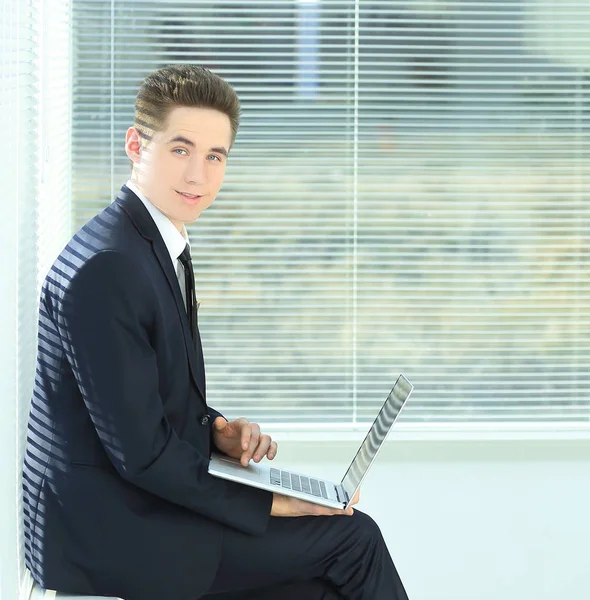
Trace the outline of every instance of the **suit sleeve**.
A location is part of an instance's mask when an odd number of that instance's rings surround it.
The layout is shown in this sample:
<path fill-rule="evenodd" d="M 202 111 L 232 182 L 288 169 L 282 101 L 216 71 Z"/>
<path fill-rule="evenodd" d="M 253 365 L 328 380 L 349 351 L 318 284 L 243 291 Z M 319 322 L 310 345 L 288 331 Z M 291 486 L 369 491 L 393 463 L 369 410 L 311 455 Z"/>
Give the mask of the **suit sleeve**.
<path fill-rule="evenodd" d="M 272 493 L 212 477 L 208 473 L 209 457 L 201 455 L 195 447 L 179 438 L 167 420 L 159 392 L 157 362 L 149 337 L 153 321 L 155 294 L 144 273 L 124 255 L 111 251 L 104 251 L 95 255 L 80 267 L 68 286 L 62 289 L 62 298 L 56 315 L 60 332 L 72 369 L 101 442 L 118 473 L 131 483 L 169 501 L 185 507 L 207 517 L 251 534 L 261 534 L 266 530 L 272 503 Z"/>

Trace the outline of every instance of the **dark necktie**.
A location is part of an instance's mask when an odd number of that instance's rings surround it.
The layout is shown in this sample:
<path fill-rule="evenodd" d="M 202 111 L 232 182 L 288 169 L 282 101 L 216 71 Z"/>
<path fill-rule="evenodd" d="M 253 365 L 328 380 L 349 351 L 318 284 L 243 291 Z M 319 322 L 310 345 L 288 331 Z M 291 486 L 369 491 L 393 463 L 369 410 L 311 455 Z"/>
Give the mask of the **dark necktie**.
<path fill-rule="evenodd" d="M 195 284 L 194 273 L 189 246 L 188 243 L 179 257 L 184 269 L 185 291 L 188 318 L 193 339 L 196 340 L 197 322 L 197 307 L 195 289 Z"/>

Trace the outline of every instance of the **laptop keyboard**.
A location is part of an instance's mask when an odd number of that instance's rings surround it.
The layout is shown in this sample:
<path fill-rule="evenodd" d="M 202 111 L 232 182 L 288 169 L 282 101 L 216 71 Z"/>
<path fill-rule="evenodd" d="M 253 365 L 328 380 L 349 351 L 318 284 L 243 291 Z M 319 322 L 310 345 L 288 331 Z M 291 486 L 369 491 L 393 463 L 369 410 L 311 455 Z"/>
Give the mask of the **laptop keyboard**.
<path fill-rule="evenodd" d="M 270 468 L 270 480 L 271 484 L 296 491 L 301 492 L 318 497 L 322 497 L 328 500 L 328 497 L 324 481 L 301 476 L 274 468 Z"/>

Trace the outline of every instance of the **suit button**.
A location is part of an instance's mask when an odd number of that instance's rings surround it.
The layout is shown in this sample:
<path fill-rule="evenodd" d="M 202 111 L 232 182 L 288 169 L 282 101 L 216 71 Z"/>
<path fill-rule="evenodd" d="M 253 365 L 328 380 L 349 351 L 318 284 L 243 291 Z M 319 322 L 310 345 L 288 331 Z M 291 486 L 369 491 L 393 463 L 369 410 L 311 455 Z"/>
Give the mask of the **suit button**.
<path fill-rule="evenodd" d="M 204 414 L 206 415 L 201 416 L 200 423 L 202 426 L 206 426 L 209 424 L 210 420 L 210 416 L 208 414 Z"/>

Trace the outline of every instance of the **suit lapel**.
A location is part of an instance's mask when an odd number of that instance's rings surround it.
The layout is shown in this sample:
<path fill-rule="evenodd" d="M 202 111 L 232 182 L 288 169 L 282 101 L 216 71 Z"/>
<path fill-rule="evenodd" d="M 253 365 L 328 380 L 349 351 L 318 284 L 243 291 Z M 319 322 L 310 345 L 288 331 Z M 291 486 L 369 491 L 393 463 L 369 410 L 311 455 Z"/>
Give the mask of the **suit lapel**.
<path fill-rule="evenodd" d="M 200 334 L 196 332 L 197 339 L 194 341 L 191 334 L 187 314 L 182 297 L 177 276 L 172 264 L 169 253 L 157 227 L 143 203 L 134 193 L 124 185 L 117 198 L 117 202 L 132 220 L 143 237 L 151 241 L 153 251 L 164 273 L 170 289 L 174 297 L 176 306 L 182 326 L 183 334 L 192 377 L 204 400 L 206 399 L 205 392 L 205 384 L 204 367 Z"/>

